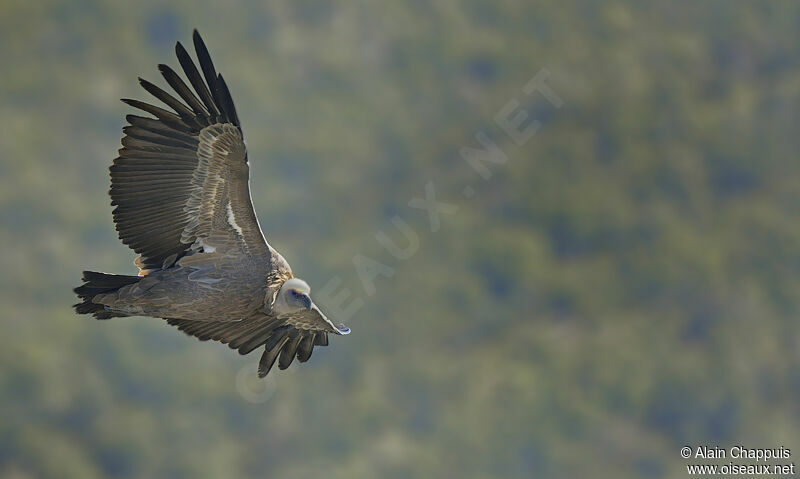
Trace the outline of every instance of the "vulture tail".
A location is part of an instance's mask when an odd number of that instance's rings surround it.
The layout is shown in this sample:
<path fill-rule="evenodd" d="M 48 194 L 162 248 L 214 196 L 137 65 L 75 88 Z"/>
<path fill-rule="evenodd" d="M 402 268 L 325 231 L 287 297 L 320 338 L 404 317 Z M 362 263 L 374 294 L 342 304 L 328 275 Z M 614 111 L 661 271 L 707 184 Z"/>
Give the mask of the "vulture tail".
<path fill-rule="evenodd" d="M 108 311 L 104 305 L 93 303 L 92 300 L 96 295 L 105 293 L 112 292 L 124 286 L 138 282 L 142 278 L 138 276 L 119 275 L 88 271 L 84 271 L 82 278 L 84 284 L 78 287 L 73 290 L 83 302 L 72 305 L 78 314 L 91 314 L 98 319 L 109 319 L 113 317 L 120 317 L 125 316 L 125 314 Z"/>

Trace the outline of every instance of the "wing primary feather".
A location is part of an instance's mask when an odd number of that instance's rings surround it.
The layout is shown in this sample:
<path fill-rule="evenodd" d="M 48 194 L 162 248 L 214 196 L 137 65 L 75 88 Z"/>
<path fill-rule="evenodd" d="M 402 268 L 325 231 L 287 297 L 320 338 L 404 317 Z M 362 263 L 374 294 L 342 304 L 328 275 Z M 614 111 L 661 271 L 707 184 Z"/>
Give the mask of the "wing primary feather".
<path fill-rule="evenodd" d="M 195 153 L 195 150 L 186 146 L 176 147 L 156 144 L 128 136 L 124 136 L 121 142 L 124 147 L 133 150 L 155 153 L 170 153 L 180 157 L 188 156 Z"/>
<path fill-rule="evenodd" d="M 296 352 L 299 345 L 302 339 L 302 335 L 298 334 L 292 338 L 284 345 L 280 354 L 279 363 L 279 369 L 284 370 L 289 367 L 295 357 Z"/>
<path fill-rule="evenodd" d="M 120 100 L 133 107 L 151 114 L 156 117 L 167 125 L 179 129 L 186 129 L 187 131 L 191 131 L 191 126 L 187 124 L 176 114 L 150 104 L 137 100 L 124 98 Z"/>
<path fill-rule="evenodd" d="M 223 107 L 227 116 L 228 121 L 234 125 L 240 127 L 238 116 L 230 93 L 222 74 L 218 74 L 218 79 L 217 84 L 219 92 L 223 102 Z"/>
<path fill-rule="evenodd" d="M 323 332 L 316 334 L 314 341 L 314 345 L 319 346 L 328 346 L 328 337 L 327 332 Z"/>
<path fill-rule="evenodd" d="M 161 88 L 150 82 L 140 77 L 139 80 L 140 85 L 149 93 L 174 110 L 184 121 L 195 123 L 194 117 L 195 115 L 193 111 Z"/>
<path fill-rule="evenodd" d="M 278 342 L 284 337 L 288 337 L 289 326 L 283 326 L 273 331 L 273 333 L 267 341 L 266 340 L 265 347 L 268 349 L 273 349 Z"/>
<path fill-rule="evenodd" d="M 189 135 L 179 131 L 163 128 L 160 129 L 137 122 L 137 125 L 131 124 L 130 126 L 124 127 L 137 134 L 142 138 L 146 139 L 153 138 L 157 140 L 169 139 L 181 142 L 196 148 L 198 144 L 198 140 L 196 136 Z"/>
<path fill-rule="evenodd" d="M 125 118 L 131 125 L 141 127 L 152 131 L 167 132 L 175 133 L 175 130 L 184 133 L 191 133 L 191 130 L 187 128 L 181 129 L 170 127 L 155 119 L 140 116 L 131 114 L 127 114 Z"/>
<path fill-rule="evenodd" d="M 259 362 L 258 375 L 261 378 L 265 377 L 271 369 L 284 343 L 290 339 L 285 335 L 280 337 L 279 341 L 271 348 L 266 348 Z"/>
<path fill-rule="evenodd" d="M 283 334 L 283 332 L 277 332 L 280 330 L 274 328 L 274 324 L 272 322 L 261 327 L 251 336 L 238 347 L 238 352 L 243 355 L 248 354 L 263 344 L 269 341 L 276 336 Z M 236 349 L 235 345 L 231 344 L 229 346 Z"/>
<path fill-rule="evenodd" d="M 120 160 L 126 160 L 129 165 L 133 164 L 148 167 L 152 166 L 157 167 L 166 164 L 182 164 L 185 166 L 196 166 L 198 160 L 194 152 L 191 153 L 187 150 L 172 152 L 141 150 L 135 147 L 133 148 L 123 147 L 118 150 Z"/>
<path fill-rule="evenodd" d="M 262 340 L 252 348 L 249 352 L 256 348 L 265 341 L 278 322 L 280 321 L 276 319 L 272 319 L 265 322 L 257 322 L 253 325 L 249 326 L 242 330 L 236 332 L 236 334 L 229 339 L 229 347 L 233 349 L 238 349 L 251 340 L 258 340 L 256 334 L 263 336 Z"/>
<path fill-rule="evenodd" d="M 220 113 L 208 88 L 188 53 L 181 43 L 177 41 L 175 51 L 184 72 L 194 89 L 198 94 L 212 117 L 212 122 L 215 122 Z"/>
<path fill-rule="evenodd" d="M 115 159 L 115 161 L 110 168 L 111 173 L 144 173 L 159 174 L 159 172 L 169 173 L 171 172 L 184 174 L 193 171 L 197 165 L 187 164 L 180 162 L 172 164 L 156 161 L 144 158 L 131 161 L 126 157 Z"/>
<path fill-rule="evenodd" d="M 167 136 L 161 133 L 158 133 L 135 126 L 127 126 L 123 128 L 123 133 L 134 138 L 152 143 L 158 145 L 169 146 L 181 148 L 187 147 L 196 149 L 198 145 L 197 138 L 188 137 L 179 133 Z"/>
<path fill-rule="evenodd" d="M 304 333 L 304 335 L 298 347 L 297 352 L 297 358 L 300 363 L 304 363 L 311 357 L 313 350 L 315 333 L 311 332 Z"/>
<path fill-rule="evenodd" d="M 214 65 L 207 48 L 198 31 L 195 29 L 193 32 L 193 41 L 198 60 L 207 84 L 209 88 L 215 104 L 219 107 L 220 112 L 220 116 L 224 117 L 224 105 L 221 100 L 217 87 L 217 76 Z"/>
<path fill-rule="evenodd" d="M 169 84 L 194 112 L 197 116 L 205 120 L 203 126 L 208 126 L 208 122 L 209 114 L 200 101 L 173 69 L 164 64 L 159 64 L 158 67 L 165 79 Z"/>

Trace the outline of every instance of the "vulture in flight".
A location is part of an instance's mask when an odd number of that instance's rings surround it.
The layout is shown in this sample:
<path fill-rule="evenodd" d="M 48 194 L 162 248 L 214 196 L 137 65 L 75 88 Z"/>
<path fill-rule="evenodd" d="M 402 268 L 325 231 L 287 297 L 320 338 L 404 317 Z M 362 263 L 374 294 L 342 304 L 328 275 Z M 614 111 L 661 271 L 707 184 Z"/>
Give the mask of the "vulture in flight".
<path fill-rule="evenodd" d="M 83 284 L 74 290 L 82 301 L 74 306 L 78 314 L 91 314 L 98 319 L 132 316 L 160 317 L 180 330 L 203 341 L 213 339 L 245 354 L 264 346 L 257 373 L 264 378 L 277 360 L 279 369 L 286 369 L 296 357 L 300 363 L 309 359 L 315 346 L 327 346 L 329 334 L 346 335 L 350 329 L 334 325 L 312 301 L 308 284 L 294 275 L 288 263 L 264 238 L 251 202 L 249 186 L 249 162 L 240 124 L 230 92 L 222 75 L 217 73 L 202 38 L 195 29 L 192 39 L 200 69 L 179 41 L 175 51 L 188 84 L 169 65 L 158 65 L 173 94 L 141 78 L 141 86 L 169 109 L 127 98 L 122 101 L 150 116 L 128 115 L 119 155 L 110 167 L 113 219 L 121 241 L 139 254 L 134 263 L 140 269 L 137 276 L 121 275 L 84 271 Z"/>

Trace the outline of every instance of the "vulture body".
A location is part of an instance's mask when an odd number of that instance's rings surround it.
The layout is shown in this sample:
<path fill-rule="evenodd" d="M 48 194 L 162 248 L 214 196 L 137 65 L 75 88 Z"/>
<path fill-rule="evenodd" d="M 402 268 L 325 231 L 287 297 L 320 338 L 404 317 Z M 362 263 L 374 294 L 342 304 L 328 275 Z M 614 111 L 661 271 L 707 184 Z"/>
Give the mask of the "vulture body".
<path fill-rule="evenodd" d="M 258 376 L 265 377 L 277 359 L 280 370 L 289 366 L 295 357 L 301 362 L 309 360 L 314 346 L 328 345 L 328 334 L 349 334 L 349 328 L 335 326 L 311 300 L 309 285 L 294 276 L 287 262 L 263 237 L 250 197 L 248 157 L 232 97 L 222 76 L 217 73 L 202 38 L 195 29 L 193 41 L 200 69 L 179 41 L 175 51 L 189 85 L 170 67 L 159 64 L 159 69 L 174 95 L 141 78 L 140 85 L 169 109 L 130 99 L 122 101 L 150 116 L 128 115 L 119 155 L 110 166 L 113 219 L 121 241 L 140 255 L 134 262 L 139 269 L 138 277 L 84 271 L 84 284 L 74 290 L 82 301 L 74 306 L 78 314 L 91 314 L 98 319 L 129 316 L 161 317 L 185 333 L 204 340 L 218 340 L 245 355 L 264 345 Z"/>

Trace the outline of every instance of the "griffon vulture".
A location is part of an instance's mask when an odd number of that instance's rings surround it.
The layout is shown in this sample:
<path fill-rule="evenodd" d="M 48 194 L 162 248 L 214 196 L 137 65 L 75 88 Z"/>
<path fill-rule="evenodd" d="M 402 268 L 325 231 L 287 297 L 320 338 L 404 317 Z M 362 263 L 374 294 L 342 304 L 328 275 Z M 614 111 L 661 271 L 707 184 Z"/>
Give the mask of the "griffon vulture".
<path fill-rule="evenodd" d="M 224 343 L 244 355 L 264 346 L 258 370 L 259 377 L 265 377 L 277 359 L 280 370 L 288 367 L 296 356 L 299 362 L 308 361 L 314 347 L 328 345 L 328 334 L 347 335 L 350 329 L 335 326 L 311 300 L 309 284 L 294 276 L 288 263 L 264 238 L 251 202 L 249 186 L 249 163 L 239 119 L 223 75 L 217 73 L 202 38 L 195 29 L 193 41 L 200 69 L 179 41 L 176 46 L 177 57 L 189 84 L 167 65 L 158 65 L 173 94 L 141 78 L 141 86 L 169 109 L 130 99 L 122 101 L 150 116 L 128 115 L 119 155 L 110 166 L 113 219 L 121 241 L 140 255 L 134 262 L 139 269 L 138 277 L 85 271 L 83 277 L 84 284 L 74 290 L 82 301 L 74 306 L 79 314 L 91 314 L 98 319 L 129 316 L 161 317 L 180 330 L 203 341 L 210 339 Z"/>

